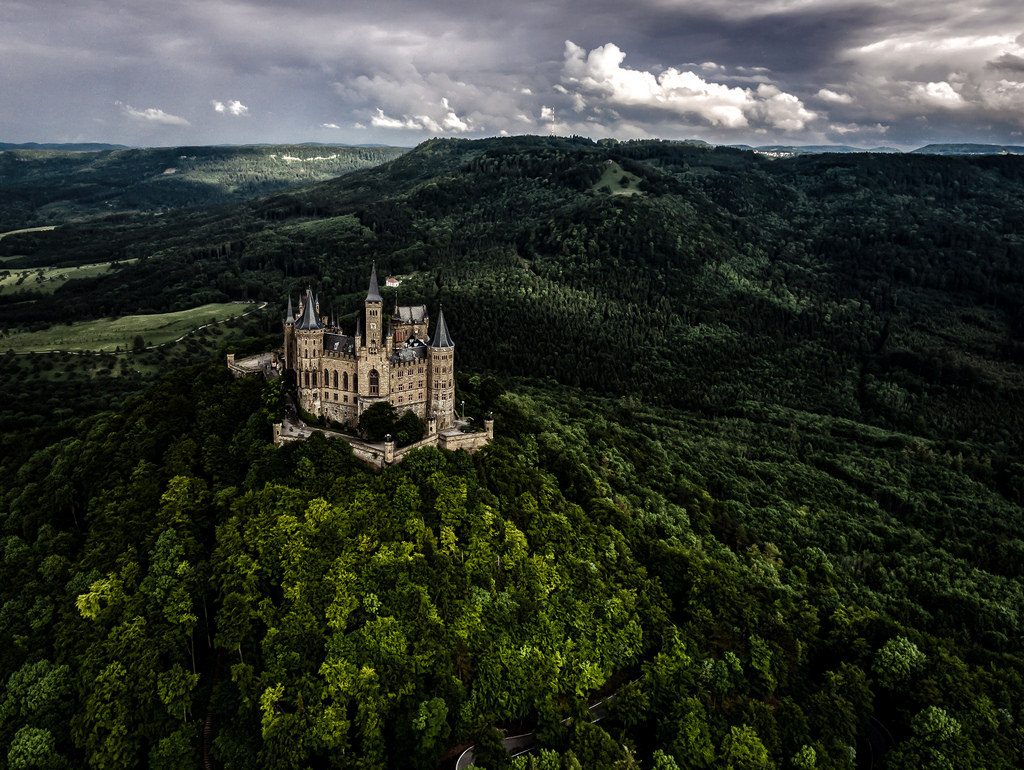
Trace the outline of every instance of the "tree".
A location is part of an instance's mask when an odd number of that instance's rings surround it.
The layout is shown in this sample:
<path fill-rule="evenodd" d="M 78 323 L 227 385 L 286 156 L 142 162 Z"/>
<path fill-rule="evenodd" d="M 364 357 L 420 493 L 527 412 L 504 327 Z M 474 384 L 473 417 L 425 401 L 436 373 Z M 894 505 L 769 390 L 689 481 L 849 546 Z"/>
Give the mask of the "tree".
<path fill-rule="evenodd" d="M 132 349 L 133 352 L 138 353 L 145 351 L 146 345 L 145 341 L 141 333 L 133 338 Z"/>
<path fill-rule="evenodd" d="M 12 770 L 46 770 L 63 766 L 64 762 L 56 750 L 53 735 L 47 730 L 35 727 L 26 726 L 18 730 L 9 748 L 7 756 L 8 767 Z"/>
<path fill-rule="evenodd" d="M 426 426 L 423 421 L 417 415 L 411 411 L 406 411 L 398 419 L 393 426 L 394 430 L 394 439 L 399 446 L 405 446 L 416 442 L 423 438 L 426 433 Z"/>
<path fill-rule="evenodd" d="M 392 405 L 385 401 L 374 403 L 360 415 L 358 426 L 359 433 L 366 439 L 372 441 L 382 441 L 388 433 L 394 435 L 397 416 L 396 411 Z"/>
<path fill-rule="evenodd" d="M 724 767 L 730 770 L 768 770 L 776 766 L 771 762 L 767 751 L 754 728 L 747 725 L 739 726 L 732 726 L 721 747 L 721 758 Z"/>
<path fill-rule="evenodd" d="M 889 688 L 896 688 L 909 680 L 912 675 L 922 668 L 927 659 L 914 643 L 902 636 L 896 636 L 888 641 L 876 653 L 872 668 L 878 678 L 880 683 Z"/>

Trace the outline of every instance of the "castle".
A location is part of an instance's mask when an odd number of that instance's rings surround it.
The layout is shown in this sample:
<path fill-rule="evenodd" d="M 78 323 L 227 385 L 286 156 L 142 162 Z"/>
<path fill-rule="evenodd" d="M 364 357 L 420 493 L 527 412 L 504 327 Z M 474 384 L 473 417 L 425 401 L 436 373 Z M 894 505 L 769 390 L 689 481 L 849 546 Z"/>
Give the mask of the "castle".
<path fill-rule="evenodd" d="M 317 298 L 309 288 L 299 302 L 296 315 L 290 296 L 284 326 L 283 364 L 286 376 L 294 376 L 299 405 L 306 413 L 354 428 L 361 414 L 374 403 L 389 402 L 400 413 L 411 411 L 427 423 L 429 435 L 455 426 L 454 346 L 440 308 L 432 337 L 428 339 L 429 316 L 425 305 L 399 306 L 396 301 L 393 313 L 386 319 L 374 264 L 366 297 L 353 334 L 345 334 L 334 320 L 322 315 Z"/>

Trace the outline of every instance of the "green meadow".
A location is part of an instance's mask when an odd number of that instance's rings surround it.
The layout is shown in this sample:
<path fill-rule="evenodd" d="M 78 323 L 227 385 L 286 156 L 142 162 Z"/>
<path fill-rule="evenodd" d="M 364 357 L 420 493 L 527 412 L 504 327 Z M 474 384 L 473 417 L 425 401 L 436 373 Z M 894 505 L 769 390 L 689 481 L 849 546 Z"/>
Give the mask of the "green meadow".
<path fill-rule="evenodd" d="M 78 278 L 95 277 L 123 265 L 135 262 L 135 258 L 113 262 L 104 262 L 75 266 L 67 266 L 21 269 L 0 270 L 0 294 L 26 290 L 44 293 L 51 293 L 68 281 Z"/>
<path fill-rule="evenodd" d="M 44 330 L 12 333 L 0 337 L 0 349 L 18 352 L 74 351 L 110 351 L 131 349 L 136 336 L 141 334 L 147 346 L 159 345 L 176 340 L 204 325 L 226 320 L 257 309 L 255 305 L 236 302 L 232 303 L 213 303 L 186 310 L 159 314 L 135 315 L 54 325 Z"/>

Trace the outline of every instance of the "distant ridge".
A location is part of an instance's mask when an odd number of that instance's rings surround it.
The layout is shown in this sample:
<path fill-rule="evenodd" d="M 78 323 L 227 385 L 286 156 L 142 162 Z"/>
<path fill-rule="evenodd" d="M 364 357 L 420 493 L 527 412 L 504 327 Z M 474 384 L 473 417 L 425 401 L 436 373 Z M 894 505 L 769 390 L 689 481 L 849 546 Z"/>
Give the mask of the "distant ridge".
<path fill-rule="evenodd" d="M 833 153 L 900 153 L 900 149 L 884 146 L 866 148 L 844 145 L 769 145 L 753 146 L 742 144 L 738 145 L 726 145 L 731 148 L 763 153 L 773 153 L 793 155 Z"/>
<path fill-rule="evenodd" d="M 0 142 L 0 151 L 7 150 L 52 150 L 72 152 L 95 152 L 130 149 L 127 145 L 102 143 L 39 143 L 35 142 L 19 143 L 12 143 Z"/>
<path fill-rule="evenodd" d="M 947 144 L 928 144 L 911 152 L 918 154 L 947 155 L 989 155 L 1024 154 L 1024 146 L 1001 145 L 991 144 L 955 143 Z"/>

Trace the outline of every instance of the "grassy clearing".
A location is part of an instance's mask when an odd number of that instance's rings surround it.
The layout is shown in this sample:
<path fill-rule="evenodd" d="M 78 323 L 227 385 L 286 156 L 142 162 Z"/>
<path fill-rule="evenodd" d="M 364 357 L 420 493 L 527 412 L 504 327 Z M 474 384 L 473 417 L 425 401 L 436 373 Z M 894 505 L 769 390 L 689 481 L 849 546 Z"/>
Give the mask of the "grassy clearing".
<path fill-rule="evenodd" d="M 114 262 L 105 262 L 76 266 L 49 267 L 41 268 L 0 270 L 0 294 L 28 290 L 43 293 L 51 293 L 68 281 L 78 278 L 95 277 L 123 265 L 138 261 L 135 259 L 127 259 Z"/>
<path fill-rule="evenodd" d="M 640 180 L 638 176 L 622 169 L 618 163 L 608 160 L 601 178 L 591 189 L 617 195 L 623 195 L 628 196 L 641 194 L 638 185 Z"/>
<path fill-rule="evenodd" d="M 57 225 L 52 225 L 48 226 L 42 226 L 12 230 L 0 233 L 0 240 L 7 236 L 15 234 L 50 231 L 56 229 Z"/>
<path fill-rule="evenodd" d="M 256 305 L 245 303 L 212 303 L 187 310 L 161 314 L 124 316 L 117 318 L 78 322 L 67 325 L 56 325 L 44 330 L 28 332 L 15 332 L 0 337 L 0 350 L 13 350 L 17 352 L 79 351 L 110 351 L 131 349 L 135 337 L 141 334 L 148 346 L 159 345 L 174 341 L 205 325 L 229 319 L 257 309 Z"/>

